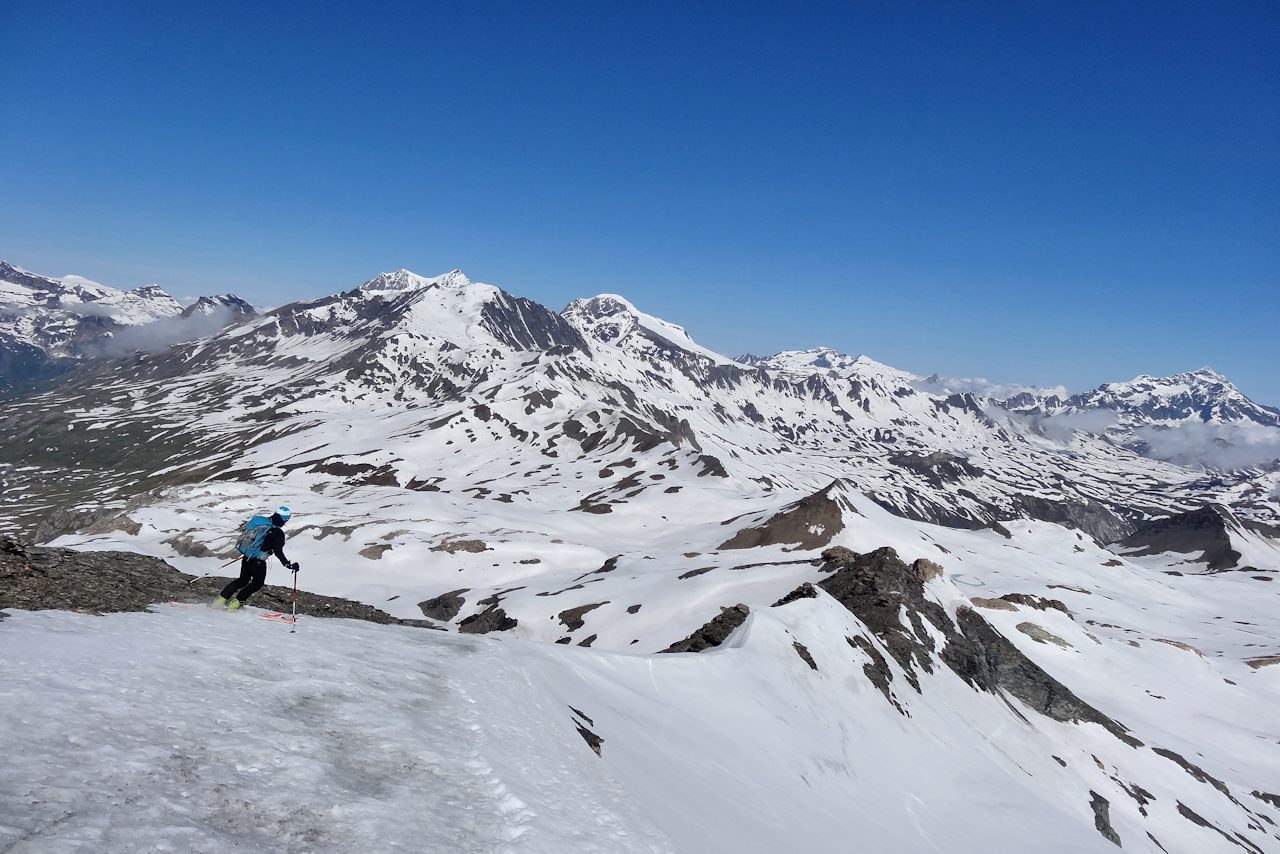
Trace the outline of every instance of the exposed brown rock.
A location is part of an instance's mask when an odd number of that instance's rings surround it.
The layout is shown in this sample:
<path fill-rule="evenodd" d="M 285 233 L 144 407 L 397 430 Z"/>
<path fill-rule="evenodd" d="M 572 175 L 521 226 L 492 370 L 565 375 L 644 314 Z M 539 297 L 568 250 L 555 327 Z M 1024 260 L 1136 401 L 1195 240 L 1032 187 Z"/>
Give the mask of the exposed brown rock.
<path fill-rule="evenodd" d="M 1205 656 L 1202 651 L 1195 647 L 1180 641 L 1158 638 L 1153 638 L 1152 641 L 1172 646 L 1182 650 L 1194 653 L 1203 659 Z"/>
<path fill-rule="evenodd" d="M 458 552 L 477 553 L 491 549 L 484 541 L 476 539 L 460 539 L 458 540 L 446 541 L 429 549 L 434 552 L 444 552 L 450 554 L 454 554 Z"/>
<path fill-rule="evenodd" d="M 912 568 L 918 578 L 923 582 L 928 582 L 943 575 L 944 571 L 942 566 L 934 562 L 924 558 L 920 558 L 912 563 Z"/>
<path fill-rule="evenodd" d="M 589 604 L 567 609 L 558 613 L 558 618 L 562 624 L 564 624 L 569 631 L 575 631 L 583 626 L 585 622 L 582 617 L 591 611 L 610 603 L 606 602 Z"/>
<path fill-rule="evenodd" d="M 773 545 L 791 545 L 796 549 L 810 550 L 822 547 L 844 528 L 843 500 L 830 494 L 839 487 L 839 481 L 834 481 L 827 487 L 784 508 L 759 526 L 743 528 L 717 548 L 724 550 Z"/>

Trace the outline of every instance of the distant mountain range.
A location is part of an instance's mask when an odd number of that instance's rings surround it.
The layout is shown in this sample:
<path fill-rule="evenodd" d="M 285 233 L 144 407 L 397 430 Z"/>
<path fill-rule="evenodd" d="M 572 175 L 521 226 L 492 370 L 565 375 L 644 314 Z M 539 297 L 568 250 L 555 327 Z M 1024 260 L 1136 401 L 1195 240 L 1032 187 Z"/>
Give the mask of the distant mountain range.
<path fill-rule="evenodd" d="M 68 371 L 86 359 L 125 353 L 132 346 L 152 349 L 211 333 L 233 319 L 255 315 L 253 307 L 233 295 L 203 297 L 187 308 L 155 284 L 124 291 L 77 276 L 52 277 L 36 274 L 0 260 L 0 394 L 13 394 Z"/>
<path fill-rule="evenodd" d="M 1187 426 L 1231 427 L 1280 437 L 1277 411 L 1254 403 L 1209 369 L 1162 379 L 1143 377 L 1065 398 L 1025 392 L 1002 399 L 948 390 L 943 382 L 824 348 L 733 360 L 701 347 L 678 325 L 650 316 L 616 294 L 575 301 L 559 313 L 454 271 L 433 278 L 402 270 L 380 275 L 346 293 L 285 306 L 260 317 L 234 296 L 202 301 L 186 311 L 217 307 L 227 330 L 163 352 L 137 352 L 67 375 L 54 392 L 18 401 L 4 416 L 9 435 L 27 438 L 0 444 L 0 459 L 18 460 L 47 439 L 49 455 L 87 459 L 91 449 L 68 450 L 81 436 L 113 470 L 123 470 L 121 493 L 225 470 L 295 467 L 372 470 L 387 484 L 418 483 L 420 466 L 400 447 L 427 443 L 452 460 L 434 479 L 478 483 L 500 495 L 529 494 L 530 478 L 552 459 L 558 464 L 536 480 L 546 489 L 566 490 L 565 458 L 602 464 L 620 449 L 668 455 L 669 468 L 713 475 L 760 496 L 841 481 L 906 517 L 971 528 L 1023 516 L 1070 522 L 1106 541 L 1124 536 L 1140 520 L 1216 501 L 1268 523 L 1280 518 L 1272 492 L 1280 475 L 1265 441 L 1249 445 L 1264 455 L 1214 473 L 1161 461 L 1154 439 Z M 183 312 L 156 287 L 128 294 L 7 270 L 9 293 L 26 299 L 20 347 L 40 348 L 47 359 L 81 359 L 126 324 L 145 329 Z M 623 473 L 582 500 L 580 508 L 603 513 L 665 483 L 633 481 Z M 334 432 L 330 412 L 372 421 L 355 442 Z M 92 318 L 94 335 L 57 332 Z M 94 435 L 75 429 L 81 420 L 111 427 Z M 480 478 L 500 458 L 506 467 Z"/>

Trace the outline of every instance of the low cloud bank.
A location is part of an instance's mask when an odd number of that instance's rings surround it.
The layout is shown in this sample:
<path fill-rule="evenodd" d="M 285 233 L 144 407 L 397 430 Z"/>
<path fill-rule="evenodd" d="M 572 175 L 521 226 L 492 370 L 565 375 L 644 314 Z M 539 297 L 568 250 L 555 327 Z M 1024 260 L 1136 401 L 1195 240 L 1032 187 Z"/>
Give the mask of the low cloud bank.
<path fill-rule="evenodd" d="M 979 396 L 1002 401 L 1019 394 L 1026 393 L 1045 397 L 1054 396 L 1065 398 L 1070 395 L 1070 391 L 1063 386 L 1046 387 L 1018 384 L 994 383 L 984 378 L 969 378 L 939 377 L 936 381 L 922 380 L 916 382 L 912 385 L 919 390 L 935 394 L 970 393 Z"/>
<path fill-rule="evenodd" d="M 114 320 L 122 311 L 121 307 L 117 304 L 102 303 L 95 301 L 86 301 L 82 302 L 58 302 L 57 309 L 73 315 L 81 316 L 110 318 Z"/>
<path fill-rule="evenodd" d="M 1118 419 L 1114 412 L 1102 410 L 1095 410 L 1047 416 L 1040 416 L 1031 418 L 1043 434 L 1059 442 L 1069 442 L 1076 432 L 1084 432 L 1105 435 L 1109 429 L 1115 425 Z"/>
<path fill-rule="evenodd" d="M 1280 460 L 1280 429 L 1252 423 L 1222 424 L 1188 423 L 1165 429 L 1150 427 L 1139 427 L 1133 431 L 1134 437 L 1145 445 L 1145 455 L 1181 465 L 1204 467 L 1223 470 L 1230 470 L 1262 465 Z"/>
<path fill-rule="evenodd" d="M 195 313 L 188 317 L 177 316 L 158 320 L 150 323 L 116 329 L 113 334 L 96 345 L 98 354 L 104 356 L 119 356 L 141 351 L 149 353 L 161 351 L 175 344 L 193 340 L 215 334 L 239 318 L 233 310 L 219 307 L 206 313 Z"/>
<path fill-rule="evenodd" d="M 1007 410 L 994 403 L 986 406 L 983 411 L 993 421 L 1007 424 L 1014 428 L 1040 435 L 1065 444 L 1070 442 L 1076 432 L 1103 434 L 1118 421 L 1115 413 L 1108 411 L 1090 411 L 1056 415 L 1032 414 Z"/>
<path fill-rule="evenodd" d="M 1118 420 L 1116 413 L 1108 410 L 1095 410 L 1055 415 L 1036 415 L 1009 411 L 993 404 L 984 409 L 991 420 L 1069 445 L 1077 431 L 1103 435 L 1151 458 L 1189 467 L 1227 471 L 1266 465 L 1280 461 L 1280 429 L 1249 422 L 1228 424 L 1182 423 L 1170 427 L 1142 426 L 1127 432 L 1115 433 Z"/>

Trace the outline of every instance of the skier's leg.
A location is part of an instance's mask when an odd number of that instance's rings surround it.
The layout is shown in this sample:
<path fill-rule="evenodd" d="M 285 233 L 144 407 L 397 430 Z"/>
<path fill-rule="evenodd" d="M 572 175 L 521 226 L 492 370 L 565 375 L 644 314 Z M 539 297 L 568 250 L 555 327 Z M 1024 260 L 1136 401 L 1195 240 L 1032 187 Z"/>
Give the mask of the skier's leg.
<path fill-rule="evenodd" d="M 252 576 L 249 558 L 245 557 L 242 559 L 239 577 L 230 581 L 223 589 L 220 594 L 221 599 L 230 599 L 235 593 L 239 589 L 250 582 Z"/>
<path fill-rule="evenodd" d="M 264 586 L 267 572 L 266 560 L 255 559 L 247 562 L 250 567 L 248 571 L 249 575 L 248 583 L 239 590 L 237 597 L 242 603 Z"/>

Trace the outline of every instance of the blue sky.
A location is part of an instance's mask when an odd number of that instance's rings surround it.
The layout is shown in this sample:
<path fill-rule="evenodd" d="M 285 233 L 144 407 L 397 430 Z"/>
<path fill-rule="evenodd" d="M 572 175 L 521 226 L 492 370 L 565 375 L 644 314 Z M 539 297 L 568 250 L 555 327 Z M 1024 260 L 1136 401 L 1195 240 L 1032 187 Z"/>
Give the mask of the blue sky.
<path fill-rule="evenodd" d="M 1262 403 L 1280 403 L 1280 7 L 1275 2 L 647 4 L 182 4 L 8 0 L 0 4 L 0 188 L 0 258 L 48 274 L 76 273 L 124 288 L 156 280 L 177 295 L 234 291 L 262 305 L 324 295 L 401 266 L 429 275 L 457 268 L 557 309 L 574 297 L 616 291 L 727 354 L 829 345 L 917 372 L 1086 388 L 1104 381 L 1213 365 Z"/>

